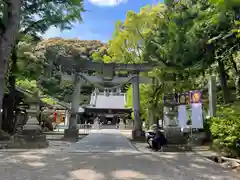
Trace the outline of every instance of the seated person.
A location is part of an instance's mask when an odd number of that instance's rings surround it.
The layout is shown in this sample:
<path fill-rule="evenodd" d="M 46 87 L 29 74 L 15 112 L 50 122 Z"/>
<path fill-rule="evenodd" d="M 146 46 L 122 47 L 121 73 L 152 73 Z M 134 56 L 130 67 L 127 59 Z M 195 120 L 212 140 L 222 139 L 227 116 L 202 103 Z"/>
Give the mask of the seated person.
<path fill-rule="evenodd" d="M 167 141 L 163 133 L 158 129 L 157 125 L 154 125 L 152 126 L 153 132 L 148 132 L 147 135 L 147 142 L 152 149 L 156 151 L 161 150 L 164 145 L 166 145 Z"/>

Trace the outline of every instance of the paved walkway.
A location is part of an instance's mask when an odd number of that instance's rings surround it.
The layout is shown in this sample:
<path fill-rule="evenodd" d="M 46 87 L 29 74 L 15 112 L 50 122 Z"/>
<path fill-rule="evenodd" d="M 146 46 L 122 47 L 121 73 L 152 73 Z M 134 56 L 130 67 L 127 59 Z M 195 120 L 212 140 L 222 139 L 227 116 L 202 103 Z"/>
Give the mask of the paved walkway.
<path fill-rule="evenodd" d="M 29 150 L 25 152 L 0 152 L 0 180 L 216 180 L 239 180 L 240 176 L 228 170 L 222 168 L 218 165 L 194 153 L 168 153 L 164 152 L 146 153 L 139 152 L 129 143 L 127 139 L 116 130 L 101 130 L 86 137 L 62 151 L 53 151 L 53 149 L 37 150 Z"/>
<path fill-rule="evenodd" d="M 90 134 L 84 138 L 79 140 L 76 144 L 71 145 L 68 150 L 70 151 L 68 152 L 93 152 L 97 153 L 116 152 L 127 152 L 136 153 L 138 152 L 136 148 L 130 143 L 128 139 L 121 134 L 120 134 L 119 130 L 113 129 L 102 129 L 100 130 L 94 131 Z"/>

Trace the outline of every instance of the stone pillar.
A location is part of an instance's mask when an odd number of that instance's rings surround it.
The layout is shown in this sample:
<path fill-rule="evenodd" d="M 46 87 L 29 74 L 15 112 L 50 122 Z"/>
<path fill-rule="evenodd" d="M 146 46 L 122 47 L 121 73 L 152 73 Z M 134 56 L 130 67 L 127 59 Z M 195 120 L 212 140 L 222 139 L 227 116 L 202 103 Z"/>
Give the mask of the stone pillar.
<path fill-rule="evenodd" d="M 77 118 L 76 113 L 78 112 L 79 108 L 79 103 L 81 90 L 82 78 L 76 75 L 74 79 L 74 90 L 72 100 L 71 106 L 71 110 L 69 119 L 69 123 L 68 130 L 67 128 L 64 132 L 64 137 L 67 138 L 77 138 L 78 136 L 78 132 L 79 130 L 77 124 Z"/>
<path fill-rule="evenodd" d="M 65 112 L 65 117 L 64 121 L 65 127 L 68 127 L 69 125 L 69 111 L 67 109 Z"/>
<path fill-rule="evenodd" d="M 164 127 L 166 127 L 170 125 L 170 120 L 168 116 L 167 115 L 169 111 L 169 107 L 165 106 L 164 105 L 163 112 L 163 116 L 164 122 L 163 120 L 164 124 Z"/>
<path fill-rule="evenodd" d="M 143 135 L 142 130 L 142 122 L 140 116 L 140 96 L 139 81 L 139 77 L 137 74 L 137 76 L 133 78 L 132 83 L 132 90 L 133 88 L 132 93 L 133 93 L 132 96 L 133 104 L 134 120 L 134 129 L 132 134 L 133 138 L 141 137 Z"/>
<path fill-rule="evenodd" d="M 74 90 L 72 99 L 71 108 L 71 113 L 72 115 L 70 116 L 69 123 L 69 128 L 74 129 L 78 128 L 77 127 L 76 113 L 79 111 L 79 105 L 81 89 L 81 85 L 82 81 L 80 77 L 76 76 L 74 80 Z"/>
<path fill-rule="evenodd" d="M 208 87 L 209 99 L 209 116 L 212 117 L 216 115 L 216 103 L 217 99 L 216 90 L 216 78 L 215 76 L 211 76 L 209 79 Z"/>

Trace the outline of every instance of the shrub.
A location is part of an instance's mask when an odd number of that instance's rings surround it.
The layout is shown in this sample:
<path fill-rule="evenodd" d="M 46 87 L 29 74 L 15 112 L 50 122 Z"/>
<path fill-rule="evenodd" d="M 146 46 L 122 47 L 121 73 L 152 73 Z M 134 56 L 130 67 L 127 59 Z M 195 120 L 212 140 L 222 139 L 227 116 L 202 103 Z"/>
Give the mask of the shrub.
<path fill-rule="evenodd" d="M 45 98 L 47 97 L 41 99 L 41 100 L 46 103 L 50 105 L 56 105 L 57 104 L 56 101 L 50 98 Z"/>
<path fill-rule="evenodd" d="M 206 139 L 207 141 L 211 141 L 212 140 L 212 136 L 210 128 L 211 128 L 212 120 L 212 118 L 210 117 L 208 117 L 204 119 L 203 124 L 204 129 L 202 130 L 204 131 L 206 135 Z"/>
<path fill-rule="evenodd" d="M 220 107 L 218 113 L 217 112 L 217 117 L 211 118 L 210 129 L 212 135 L 213 141 L 213 148 L 214 148 L 219 151 L 227 153 L 230 156 L 239 156 L 240 154 L 239 148 L 236 145 L 238 139 L 239 141 L 240 135 L 240 112 L 235 110 L 234 106 L 230 106 L 226 107 Z"/>

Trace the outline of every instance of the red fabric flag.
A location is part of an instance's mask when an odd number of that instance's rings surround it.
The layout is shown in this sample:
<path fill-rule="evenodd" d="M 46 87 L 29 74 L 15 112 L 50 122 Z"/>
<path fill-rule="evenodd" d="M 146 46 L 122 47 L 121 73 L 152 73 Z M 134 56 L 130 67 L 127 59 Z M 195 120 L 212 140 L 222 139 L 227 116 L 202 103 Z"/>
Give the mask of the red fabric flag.
<path fill-rule="evenodd" d="M 53 119 L 55 123 L 57 119 L 57 114 L 55 110 L 54 112 L 53 115 Z"/>

